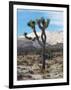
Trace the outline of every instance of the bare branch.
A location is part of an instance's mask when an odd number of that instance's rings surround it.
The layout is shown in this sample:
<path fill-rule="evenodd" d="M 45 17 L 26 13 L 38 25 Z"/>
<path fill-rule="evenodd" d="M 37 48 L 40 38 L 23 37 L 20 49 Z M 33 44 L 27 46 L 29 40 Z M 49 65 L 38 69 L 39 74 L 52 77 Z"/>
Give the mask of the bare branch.
<path fill-rule="evenodd" d="M 29 37 L 28 38 L 27 33 L 24 33 L 25 38 L 33 41 L 37 38 L 36 37 L 32 38 L 33 37 Z"/>
<path fill-rule="evenodd" d="M 42 29 L 41 22 L 41 20 L 37 20 L 38 27 L 41 29 Z"/>
<path fill-rule="evenodd" d="M 39 39 L 39 38 L 36 32 L 36 31 L 34 27 L 33 31 L 37 40 L 41 47 L 42 45 L 43 47 L 43 45 Z"/>
<path fill-rule="evenodd" d="M 46 24 L 47 22 L 46 26 L 48 27 L 50 22 L 50 19 L 47 19 Z"/>

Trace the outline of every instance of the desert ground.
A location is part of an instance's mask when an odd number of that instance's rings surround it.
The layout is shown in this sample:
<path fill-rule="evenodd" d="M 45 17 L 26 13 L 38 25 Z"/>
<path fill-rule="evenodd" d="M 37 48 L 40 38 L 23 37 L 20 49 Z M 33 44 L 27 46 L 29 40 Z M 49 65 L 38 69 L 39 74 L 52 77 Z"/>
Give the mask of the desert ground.
<path fill-rule="evenodd" d="M 17 80 L 33 80 L 48 79 L 59 79 L 63 78 L 63 56 L 61 52 L 59 52 L 61 53 L 57 55 L 57 53 L 54 54 L 56 55 L 51 58 L 50 59 L 46 58 L 45 70 L 43 72 L 42 69 L 42 59 L 41 55 L 37 54 L 33 54 L 33 52 L 31 55 L 31 53 L 24 55 L 25 54 L 19 55 L 17 57 Z"/>

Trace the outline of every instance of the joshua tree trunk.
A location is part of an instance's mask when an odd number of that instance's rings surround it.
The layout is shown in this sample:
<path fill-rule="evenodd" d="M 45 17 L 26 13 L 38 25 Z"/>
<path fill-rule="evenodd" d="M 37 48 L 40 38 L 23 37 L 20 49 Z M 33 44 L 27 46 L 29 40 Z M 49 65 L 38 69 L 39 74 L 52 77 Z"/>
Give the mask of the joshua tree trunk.
<path fill-rule="evenodd" d="M 42 50 L 42 69 L 45 70 L 45 51 L 46 41 L 46 37 L 45 30 L 46 29 L 42 28 L 42 32 L 41 37 L 43 43 Z"/>
<path fill-rule="evenodd" d="M 45 46 L 43 46 L 42 51 L 42 69 L 45 70 Z"/>

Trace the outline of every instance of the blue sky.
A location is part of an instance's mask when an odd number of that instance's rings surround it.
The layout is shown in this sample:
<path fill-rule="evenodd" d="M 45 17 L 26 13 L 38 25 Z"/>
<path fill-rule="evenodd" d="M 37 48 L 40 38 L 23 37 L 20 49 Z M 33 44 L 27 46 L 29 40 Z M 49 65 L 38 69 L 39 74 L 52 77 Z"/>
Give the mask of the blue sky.
<path fill-rule="evenodd" d="M 25 33 L 23 32 L 31 33 L 32 31 L 33 30 L 29 27 L 28 27 L 27 23 L 31 20 L 41 19 L 39 18 L 43 17 L 46 19 L 49 18 L 50 19 L 50 23 L 48 28 L 45 30 L 54 31 L 62 31 L 63 29 L 63 22 L 64 24 L 63 19 L 63 12 L 61 11 L 57 12 L 59 11 L 49 11 L 51 10 L 44 11 L 40 10 L 42 11 L 38 10 L 34 10 L 36 11 L 32 10 L 20 9 L 18 9 L 17 12 L 17 30 L 18 28 L 17 32 L 18 31 L 17 35 L 20 36 L 18 35 L 22 35 Z M 37 25 L 36 27 L 36 31 L 39 32 L 40 30 Z"/>

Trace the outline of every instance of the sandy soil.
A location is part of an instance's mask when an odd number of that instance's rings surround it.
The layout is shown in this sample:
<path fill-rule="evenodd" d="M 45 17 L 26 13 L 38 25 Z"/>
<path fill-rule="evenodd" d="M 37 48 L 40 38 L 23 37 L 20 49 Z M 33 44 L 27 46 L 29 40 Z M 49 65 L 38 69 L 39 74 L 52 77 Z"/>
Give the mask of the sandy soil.
<path fill-rule="evenodd" d="M 50 60 L 47 60 L 46 58 L 46 62 L 45 69 L 46 70 L 42 71 L 42 57 L 41 59 L 40 55 L 20 55 L 18 56 L 17 57 L 17 79 L 20 80 L 32 80 L 47 79 L 56 79 L 63 78 L 63 56 L 59 56 L 55 57 Z"/>

